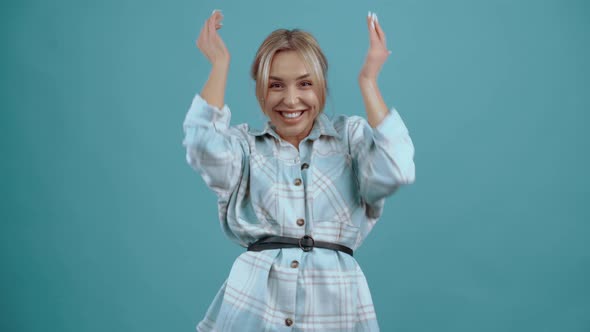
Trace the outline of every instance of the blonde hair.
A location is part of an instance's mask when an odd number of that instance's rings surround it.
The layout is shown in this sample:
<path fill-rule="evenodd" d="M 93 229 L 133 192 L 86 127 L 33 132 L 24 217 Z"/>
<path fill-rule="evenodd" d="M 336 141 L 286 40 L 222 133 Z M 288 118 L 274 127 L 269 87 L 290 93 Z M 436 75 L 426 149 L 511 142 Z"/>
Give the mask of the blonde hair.
<path fill-rule="evenodd" d="M 268 85 L 272 60 L 275 54 L 282 51 L 296 51 L 302 59 L 309 71 L 313 82 L 314 90 L 318 96 L 320 111 L 323 111 L 324 107 L 328 88 L 326 79 L 328 67 L 327 59 L 320 48 L 318 42 L 310 33 L 297 29 L 288 30 L 286 29 L 279 29 L 272 32 L 262 43 L 257 52 L 251 68 L 251 76 L 256 82 L 256 96 L 263 110 L 266 95 L 268 91 Z"/>

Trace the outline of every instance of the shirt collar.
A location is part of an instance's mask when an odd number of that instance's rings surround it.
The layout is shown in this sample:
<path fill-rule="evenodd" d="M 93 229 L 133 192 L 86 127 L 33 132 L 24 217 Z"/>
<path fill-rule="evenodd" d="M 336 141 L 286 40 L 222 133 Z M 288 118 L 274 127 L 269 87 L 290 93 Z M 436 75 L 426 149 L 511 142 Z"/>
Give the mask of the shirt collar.
<path fill-rule="evenodd" d="M 322 112 L 315 119 L 313 128 L 307 138 L 308 139 L 313 140 L 317 139 L 322 135 L 328 136 L 332 136 L 341 139 L 339 134 L 334 127 L 332 121 Z M 274 129 L 274 127 L 269 120 L 262 130 L 254 129 L 249 130 L 250 134 L 257 136 L 262 136 L 267 134 L 272 136 L 277 139 L 279 139 L 279 136 Z"/>

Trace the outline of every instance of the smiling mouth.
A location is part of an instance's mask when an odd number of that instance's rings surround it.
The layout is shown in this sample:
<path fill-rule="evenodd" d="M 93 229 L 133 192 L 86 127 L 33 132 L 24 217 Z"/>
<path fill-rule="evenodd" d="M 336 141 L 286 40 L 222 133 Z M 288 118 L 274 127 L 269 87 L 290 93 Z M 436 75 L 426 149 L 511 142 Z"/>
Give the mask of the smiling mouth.
<path fill-rule="evenodd" d="M 286 119 L 296 119 L 302 116 L 302 114 L 308 110 L 309 109 L 303 109 L 305 110 L 291 111 L 285 111 L 277 110 L 282 117 Z"/>

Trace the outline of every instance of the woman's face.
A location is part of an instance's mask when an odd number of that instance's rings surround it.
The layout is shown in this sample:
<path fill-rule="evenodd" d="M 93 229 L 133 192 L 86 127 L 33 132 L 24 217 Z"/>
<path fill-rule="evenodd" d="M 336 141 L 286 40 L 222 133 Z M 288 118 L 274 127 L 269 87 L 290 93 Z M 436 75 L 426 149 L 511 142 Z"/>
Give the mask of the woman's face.
<path fill-rule="evenodd" d="M 275 131 L 284 139 L 292 143 L 299 142 L 308 135 L 312 128 L 315 119 L 319 113 L 319 100 L 315 91 L 317 87 L 312 80 L 311 74 L 298 54 L 294 51 L 283 51 L 274 55 L 271 65 L 268 90 L 263 110 L 275 127 Z"/>

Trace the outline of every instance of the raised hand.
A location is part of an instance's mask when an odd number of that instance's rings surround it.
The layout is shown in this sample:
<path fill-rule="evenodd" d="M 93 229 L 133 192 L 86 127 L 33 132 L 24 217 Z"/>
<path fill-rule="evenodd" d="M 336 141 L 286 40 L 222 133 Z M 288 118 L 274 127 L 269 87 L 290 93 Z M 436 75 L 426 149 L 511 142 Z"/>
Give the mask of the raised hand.
<path fill-rule="evenodd" d="M 209 61 L 215 66 L 216 64 L 225 65 L 229 65 L 230 55 L 223 41 L 217 31 L 222 27 L 222 22 L 223 16 L 220 10 L 214 10 L 211 16 L 206 20 L 197 40 L 196 45 Z"/>
<path fill-rule="evenodd" d="M 369 32 L 369 37 L 370 45 L 365 62 L 360 72 L 359 79 L 376 80 L 379 73 L 383 65 L 391 53 L 386 46 L 386 39 L 385 34 L 381 27 L 376 14 L 369 12 L 367 19 L 367 24 Z"/>

